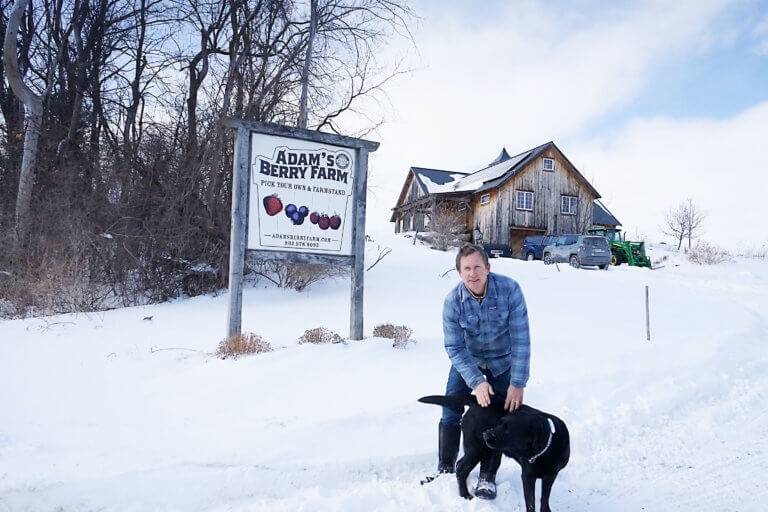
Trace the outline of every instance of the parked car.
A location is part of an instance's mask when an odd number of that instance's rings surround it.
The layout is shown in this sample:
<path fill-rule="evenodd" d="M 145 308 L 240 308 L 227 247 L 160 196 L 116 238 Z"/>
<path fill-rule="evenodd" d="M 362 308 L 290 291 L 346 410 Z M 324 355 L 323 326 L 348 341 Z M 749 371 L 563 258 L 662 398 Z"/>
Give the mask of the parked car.
<path fill-rule="evenodd" d="M 546 245 L 553 243 L 557 237 L 550 235 L 531 235 L 524 239 L 521 245 L 521 258 L 527 260 L 539 260 L 543 259 L 543 250 Z"/>
<path fill-rule="evenodd" d="M 553 242 L 545 246 L 543 252 L 543 259 L 545 264 L 550 264 L 554 262 L 567 262 L 576 269 L 582 266 L 597 266 L 603 270 L 610 265 L 612 256 L 610 247 L 607 239 L 601 236 L 581 235 L 572 234 L 554 237 Z"/>
<path fill-rule="evenodd" d="M 511 246 L 504 244 L 498 244 L 484 243 L 479 245 L 482 246 L 489 258 L 496 258 L 500 257 L 511 258 L 512 256 Z"/>

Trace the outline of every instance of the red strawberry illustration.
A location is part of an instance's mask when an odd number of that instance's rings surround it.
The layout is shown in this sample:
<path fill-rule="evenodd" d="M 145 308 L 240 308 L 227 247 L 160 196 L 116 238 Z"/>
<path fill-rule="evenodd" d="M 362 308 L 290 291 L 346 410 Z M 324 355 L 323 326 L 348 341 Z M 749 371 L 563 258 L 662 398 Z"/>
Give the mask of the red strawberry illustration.
<path fill-rule="evenodd" d="M 336 230 L 340 227 L 341 223 L 341 217 L 337 215 L 333 215 L 335 216 L 330 217 L 329 221 L 331 229 Z"/>
<path fill-rule="evenodd" d="M 313 224 L 317 224 L 319 220 L 320 217 L 318 213 L 316 212 L 312 212 L 310 215 L 310 222 Z"/>
<path fill-rule="evenodd" d="M 319 226 L 321 230 L 327 230 L 330 225 L 330 221 L 329 217 L 325 214 L 324 214 L 318 218 L 318 226 Z"/>
<path fill-rule="evenodd" d="M 279 198 L 274 194 L 263 199 L 263 203 L 265 210 L 268 215 L 273 216 L 279 213 L 283 209 L 283 205 Z"/>

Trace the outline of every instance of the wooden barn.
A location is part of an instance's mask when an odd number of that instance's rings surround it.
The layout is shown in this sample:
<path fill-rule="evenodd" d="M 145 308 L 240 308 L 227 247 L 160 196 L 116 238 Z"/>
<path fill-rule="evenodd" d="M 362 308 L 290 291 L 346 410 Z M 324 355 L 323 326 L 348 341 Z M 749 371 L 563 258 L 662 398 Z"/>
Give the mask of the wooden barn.
<path fill-rule="evenodd" d="M 427 231 L 447 212 L 454 216 L 459 215 L 466 231 L 472 233 L 475 242 L 509 244 L 515 253 L 519 253 L 521 242 L 527 235 L 540 234 L 584 233 L 596 222 L 600 225 L 619 225 L 618 221 L 598 200 L 601 196 L 552 141 L 513 156 L 504 149 L 496 159 L 483 169 L 470 173 L 414 167 L 410 168 L 391 218 L 396 232 L 409 231 Z"/>

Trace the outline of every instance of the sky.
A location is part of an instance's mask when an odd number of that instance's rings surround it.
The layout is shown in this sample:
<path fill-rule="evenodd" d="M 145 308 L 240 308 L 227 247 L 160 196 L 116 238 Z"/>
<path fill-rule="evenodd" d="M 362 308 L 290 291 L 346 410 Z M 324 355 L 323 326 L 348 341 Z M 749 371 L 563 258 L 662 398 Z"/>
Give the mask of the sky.
<path fill-rule="evenodd" d="M 768 228 L 757 215 L 768 186 L 768 155 L 763 149 L 768 133 L 768 0 L 697 0 L 629 2 L 490 1 L 480 2 L 421 0 L 411 3 L 420 19 L 413 29 L 413 41 L 397 37 L 381 52 L 382 63 L 404 58 L 413 71 L 390 84 L 382 108 L 386 122 L 367 138 L 381 142 L 380 149 L 370 157 L 368 230 L 373 233 L 395 229 L 389 218 L 410 166 L 470 172 L 486 166 L 505 147 L 512 155 L 552 140 L 590 181 L 629 234 L 645 235 L 650 242 L 666 240 L 660 229 L 667 211 L 689 197 L 707 214 L 701 239 L 728 248 L 759 247 L 768 242 Z"/>

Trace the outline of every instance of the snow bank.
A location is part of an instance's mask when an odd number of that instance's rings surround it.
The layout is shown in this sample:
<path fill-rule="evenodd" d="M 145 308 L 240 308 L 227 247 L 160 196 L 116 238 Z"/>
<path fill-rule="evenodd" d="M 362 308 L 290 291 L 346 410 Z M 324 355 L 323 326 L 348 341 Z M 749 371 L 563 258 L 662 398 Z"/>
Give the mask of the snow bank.
<path fill-rule="evenodd" d="M 517 463 L 506 459 L 499 474 L 499 496 L 495 502 L 459 500 L 454 479 L 443 477 L 423 488 L 417 481 L 435 468 L 438 407 L 416 403 L 418 396 L 442 392 L 449 365 L 442 347 L 440 316 L 443 297 L 458 279 L 452 269 L 454 254 L 432 251 L 400 237 L 385 241 L 394 251 L 366 274 L 365 323 L 368 334 L 377 323 L 390 322 L 411 326 L 417 343 L 404 350 L 393 349 L 389 340 L 372 338 L 347 344 L 299 345 L 297 340 L 306 329 L 322 326 L 347 334 L 349 283 L 343 280 L 317 285 L 302 293 L 261 286 L 244 291 L 244 330 L 260 333 L 278 349 L 271 353 L 222 362 L 212 355 L 226 328 L 226 294 L 87 315 L 72 315 L 0 322 L 0 511 L 180 510 L 363 511 L 522 510 L 522 491 Z M 556 482 L 551 501 L 554 510 L 578 511 L 763 510 L 767 495 L 764 473 L 768 468 L 768 266 L 764 261 L 739 259 L 714 267 L 697 267 L 674 255 L 657 271 L 623 267 L 602 271 L 511 260 L 492 260 L 492 269 L 518 279 L 529 303 L 532 337 L 531 378 L 524 400 L 567 421 L 572 439 L 572 460 Z M 645 341 L 644 286 L 650 286 L 652 342 Z M 650 248 L 652 259 L 661 259 L 663 248 Z"/>

